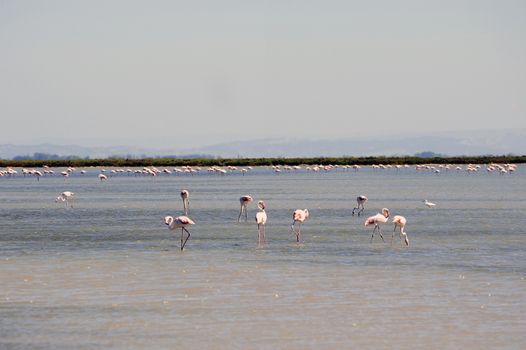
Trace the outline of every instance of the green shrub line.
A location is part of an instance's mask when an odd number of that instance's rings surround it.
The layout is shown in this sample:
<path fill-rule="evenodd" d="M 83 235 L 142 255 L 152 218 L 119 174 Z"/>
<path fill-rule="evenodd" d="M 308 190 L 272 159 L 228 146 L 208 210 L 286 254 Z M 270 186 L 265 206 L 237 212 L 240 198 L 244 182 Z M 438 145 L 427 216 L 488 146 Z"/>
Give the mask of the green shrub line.
<path fill-rule="evenodd" d="M 155 158 L 133 159 L 120 158 L 90 159 L 46 160 L 0 160 L 0 167 L 17 167 L 28 168 L 48 166 L 53 167 L 143 167 L 151 166 L 166 167 L 197 166 L 201 167 L 218 166 L 240 166 L 305 165 L 371 165 L 376 164 L 393 165 L 442 164 L 466 164 L 513 163 L 517 164 L 526 163 L 526 155 L 518 156 L 503 155 L 501 156 L 468 156 L 424 158 L 411 156 L 391 157 L 378 156 L 374 157 L 323 157 L 301 158 L 193 158 L 189 159 L 171 158 Z"/>

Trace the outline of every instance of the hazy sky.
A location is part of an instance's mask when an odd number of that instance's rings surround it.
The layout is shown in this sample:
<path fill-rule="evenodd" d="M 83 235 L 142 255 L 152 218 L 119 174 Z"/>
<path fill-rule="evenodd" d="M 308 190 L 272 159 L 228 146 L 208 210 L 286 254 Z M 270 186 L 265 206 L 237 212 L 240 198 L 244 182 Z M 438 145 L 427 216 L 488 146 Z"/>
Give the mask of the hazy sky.
<path fill-rule="evenodd" d="M 216 0 L 176 1 L 51 1 L 0 0 L 0 143 L 26 144 L 43 142 L 110 145 L 131 144 L 152 147 L 185 147 L 211 144 L 223 141 L 273 137 L 322 138 L 424 133 L 435 131 L 526 127 L 526 0 L 357 1 L 309 0 L 232 1 Z"/>

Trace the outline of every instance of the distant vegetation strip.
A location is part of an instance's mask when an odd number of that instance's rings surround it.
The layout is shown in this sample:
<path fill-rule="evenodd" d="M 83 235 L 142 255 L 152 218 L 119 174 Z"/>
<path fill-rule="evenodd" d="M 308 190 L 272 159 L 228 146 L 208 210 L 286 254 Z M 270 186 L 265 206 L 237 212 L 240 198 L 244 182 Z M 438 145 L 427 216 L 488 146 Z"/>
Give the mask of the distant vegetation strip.
<path fill-rule="evenodd" d="M 195 166 L 261 166 L 284 165 L 365 165 L 382 164 L 386 165 L 407 164 L 411 165 L 422 164 L 475 164 L 504 163 L 526 163 L 526 155 L 518 156 L 508 156 L 474 156 L 440 157 L 424 158 L 411 156 L 403 157 L 324 157 L 302 158 L 194 158 L 190 159 L 170 158 L 149 158 L 137 159 L 115 158 L 99 159 L 23 160 L 0 160 L 0 167 L 41 167 L 45 165 L 52 167 L 142 167 L 151 166 L 162 167 Z"/>

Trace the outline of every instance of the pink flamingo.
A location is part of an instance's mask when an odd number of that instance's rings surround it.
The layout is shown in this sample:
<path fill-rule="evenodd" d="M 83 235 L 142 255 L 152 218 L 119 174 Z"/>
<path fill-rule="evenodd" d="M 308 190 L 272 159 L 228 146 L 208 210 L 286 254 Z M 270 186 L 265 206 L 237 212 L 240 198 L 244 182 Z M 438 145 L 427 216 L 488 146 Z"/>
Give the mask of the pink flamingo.
<path fill-rule="evenodd" d="M 381 213 L 379 213 L 366 219 L 365 223 L 363 224 L 366 226 L 374 224 L 375 225 L 373 231 L 371 238 L 371 243 L 372 243 L 374 236 L 375 231 L 378 230 L 380 236 L 385 243 L 383 236 L 381 232 L 380 225 L 383 224 L 387 223 L 389 216 L 389 211 L 387 208 L 383 208 Z"/>
<path fill-rule="evenodd" d="M 170 230 L 174 230 L 178 228 L 181 228 L 181 251 L 182 251 L 187 241 L 190 237 L 190 233 L 186 228 L 186 226 L 195 224 L 191 219 L 186 216 L 180 216 L 175 218 L 175 219 L 171 216 L 167 216 L 164 218 L 165 224 L 169 226 L 168 227 Z M 184 231 L 188 232 L 187 233 L 187 237 L 185 238 L 183 242 L 184 235 Z"/>
<path fill-rule="evenodd" d="M 292 217 L 293 217 L 293 222 L 291 226 L 292 232 L 294 232 L 295 233 L 297 238 L 297 242 L 300 242 L 300 238 L 301 234 L 300 232 L 302 224 L 309 216 L 309 212 L 308 209 L 298 209 L 296 210 L 295 210 Z M 296 221 L 300 223 L 299 228 L 296 232 L 295 230 L 295 225 Z"/>
<path fill-rule="evenodd" d="M 357 207 L 353 208 L 352 215 L 353 217 L 356 209 L 357 210 L 358 208 L 358 212 L 357 213 L 359 217 L 364 210 L 364 205 L 368 200 L 367 196 L 361 195 L 357 197 Z M 361 206 L 361 210 L 360 208 Z"/>
<path fill-rule="evenodd" d="M 240 196 L 239 202 L 240 200 L 240 212 L 238 218 L 238 222 L 240 222 L 240 219 L 244 211 L 245 217 L 245 223 L 247 220 L 247 206 L 249 202 L 253 201 L 253 198 L 249 195 L 245 195 L 241 197 Z"/>
<path fill-rule="evenodd" d="M 397 227 L 401 228 L 400 229 L 400 238 L 402 241 L 402 236 L 404 237 L 404 241 L 408 247 L 409 243 L 407 235 L 405 231 L 404 232 L 405 226 L 407 221 L 405 217 L 399 215 L 395 215 L 397 216 L 394 216 L 392 221 L 394 225 L 394 228 L 392 236 L 391 245 L 393 242 L 394 236 L 394 232 L 395 232 Z"/>
<path fill-rule="evenodd" d="M 70 191 L 64 191 L 66 192 L 62 192 L 55 200 L 55 202 L 56 202 L 60 201 L 65 202 L 66 208 L 68 207 L 69 200 L 71 200 L 73 201 L 74 197 L 74 193 Z M 73 203 L 71 204 L 71 208 L 73 208 Z"/>
<path fill-rule="evenodd" d="M 189 191 L 187 190 L 182 190 L 180 194 L 181 198 L 182 198 L 183 204 L 184 214 L 187 215 L 188 215 L 189 209 Z"/>
<path fill-rule="evenodd" d="M 43 175 L 42 172 L 38 171 L 34 171 L 33 174 L 37 177 L 37 181 L 39 181 L 39 178 Z"/>
<path fill-rule="evenodd" d="M 255 219 L 258 226 L 258 243 L 262 242 L 261 241 L 261 235 L 262 233 L 263 242 L 265 242 L 265 226 L 267 219 L 267 215 L 265 211 L 265 205 L 264 201 L 260 200 L 258 203 L 258 207 L 260 211 L 256 213 Z M 260 231 L 260 226 L 262 226 L 262 228 Z"/>
<path fill-rule="evenodd" d="M 107 180 L 108 178 L 107 176 L 103 174 L 99 174 L 98 177 L 99 178 L 101 182 Z"/>

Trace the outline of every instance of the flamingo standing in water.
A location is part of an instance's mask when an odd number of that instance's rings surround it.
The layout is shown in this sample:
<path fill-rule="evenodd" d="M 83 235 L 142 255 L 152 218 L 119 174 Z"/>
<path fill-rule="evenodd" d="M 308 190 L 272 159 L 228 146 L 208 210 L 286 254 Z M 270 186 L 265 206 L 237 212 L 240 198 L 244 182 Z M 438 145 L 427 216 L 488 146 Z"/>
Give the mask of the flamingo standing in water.
<path fill-rule="evenodd" d="M 374 224 L 375 225 L 373 231 L 371 238 L 371 244 L 372 242 L 376 231 L 377 229 L 379 233 L 381 238 L 385 243 L 383 236 L 381 232 L 380 225 L 383 224 L 387 223 L 389 216 L 389 211 L 387 208 L 383 208 L 381 213 L 377 213 L 377 214 L 366 219 L 365 223 L 363 224 L 366 226 Z"/>
<path fill-rule="evenodd" d="M 166 216 L 164 219 L 165 223 L 171 231 L 180 228 L 181 228 L 181 251 L 182 251 L 187 241 L 190 237 L 190 233 L 186 228 L 186 226 L 195 224 L 191 219 L 186 216 L 180 216 L 175 218 L 175 219 L 171 216 Z M 186 239 L 184 239 L 184 231 L 186 231 L 187 235 Z"/>
<path fill-rule="evenodd" d="M 107 176 L 103 174 L 99 174 L 98 177 L 99 178 L 101 182 L 107 180 L 108 178 Z"/>
<path fill-rule="evenodd" d="M 357 210 L 358 208 L 358 212 L 357 213 L 359 217 L 364 210 L 364 205 L 368 200 L 367 196 L 361 195 L 356 198 L 357 202 L 357 207 L 353 208 L 352 215 L 353 217 L 356 209 Z"/>
<path fill-rule="evenodd" d="M 247 220 L 247 206 L 249 202 L 253 201 L 253 198 L 249 195 L 245 195 L 241 197 L 240 196 L 239 202 L 240 200 L 240 212 L 238 218 L 238 222 L 240 222 L 241 217 L 244 211 L 245 217 L 245 223 Z"/>
<path fill-rule="evenodd" d="M 189 191 L 187 190 L 182 190 L 180 194 L 181 198 L 182 198 L 183 204 L 184 214 L 187 215 L 188 215 L 189 209 Z"/>
<path fill-rule="evenodd" d="M 300 234 L 302 223 L 309 217 L 309 213 L 308 209 L 298 209 L 294 211 L 293 216 L 293 222 L 291 226 L 292 232 L 294 232 L 295 233 L 297 238 L 297 242 L 301 242 L 300 241 L 301 232 Z M 299 227 L 297 231 L 295 231 L 295 225 L 296 221 L 300 223 Z"/>
<path fill-rule="evenodd" d="M 400 237 L 401 241 L 403 236 L 404 237 L 404 241 L 408 247 L 409 243 L 407 235 L 405 231 L 404 231 L 407 220 L 404 216 L 397 215 L 393 217 L 394 230 L 393 231 L 391 243 L 392 245 L 394 237 L 394 231 L 395 233 L 397 227 L 399 227 L 400 231 Z"/>
<path fill-rule="evenodd" d="M 265 242 L 265 226 L 267 219 L 267 215 L 265 211 L 265 205 L 264 201 L 260 200 L 258 203 L 258 207 L 260 211 L 256 213 L 255 219 L 258 226 L 258 243 L 262 242 L 261 241 L 261 235 L 262 237 L 263 242 Z M 260 226 L 262 226 L 262 228 L 260 231 Z"/>
<path fill-rule="evenodd" d="M 65 202 L 66 208 L 68 207 L 69 200 L 72 200 L 73 202 L 74 197 L 74 193 L 70 191 L 64 191 L 66 192 L 62 192 L 55 200 L 55 202 L 59 202 L 60 201 Z M 71 204 L 71 208 L 73 208 L 73 204 Z"/>

